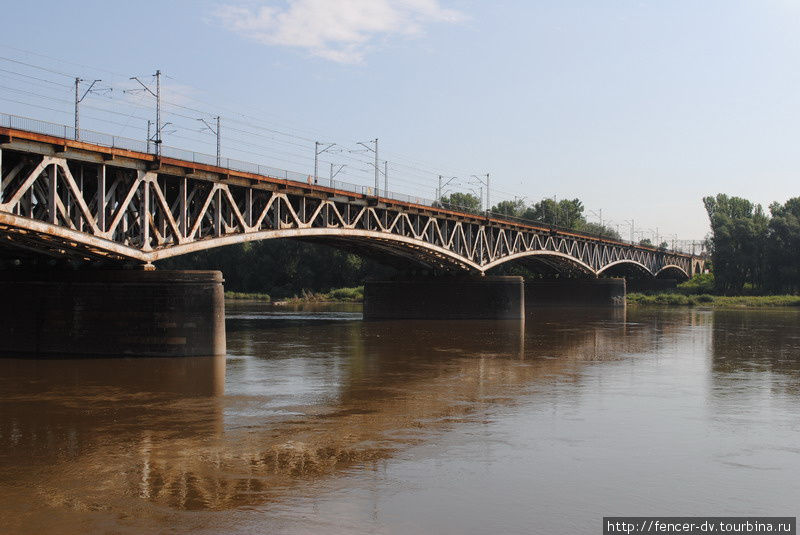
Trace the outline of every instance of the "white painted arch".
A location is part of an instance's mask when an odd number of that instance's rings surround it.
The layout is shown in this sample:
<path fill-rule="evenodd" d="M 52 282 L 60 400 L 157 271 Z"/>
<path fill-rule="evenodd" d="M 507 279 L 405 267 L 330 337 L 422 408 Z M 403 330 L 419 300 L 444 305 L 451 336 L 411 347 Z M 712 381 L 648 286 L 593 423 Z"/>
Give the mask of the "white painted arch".
<path fill-rule="evenodd" d="M 639 268 L 654 277 L 654 275 L 651 270 L 641 263 L 637 261 L 629 259 L 621 259 L 613 262 L 603 267 L 598 271 L 598 275 L 602 274 L 611 268 L 615 266 L 626 264 L 629 265 L 633 265 Z"/>
<path fill-rule="evenodd" d="M 535 250 L 516 253 L 500 258 L 482 267 L 483 272 L 491 269 L 507 262 L 537 256 L 545 256 L 561 258 L 566 260 L 588 274 L 596 276 L 595 271 L 589 265 L 574 257 L 557 251 L 545 250 Z"/>

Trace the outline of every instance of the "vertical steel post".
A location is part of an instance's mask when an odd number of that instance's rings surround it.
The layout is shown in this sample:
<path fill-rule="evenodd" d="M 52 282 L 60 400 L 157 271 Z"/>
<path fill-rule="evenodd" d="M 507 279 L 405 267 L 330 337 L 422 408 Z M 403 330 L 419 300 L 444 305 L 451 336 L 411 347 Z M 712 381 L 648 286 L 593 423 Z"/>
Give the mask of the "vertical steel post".
<path fill-rule="evenodd" d="M 253 223 L 253 187 L 248 187 L 246 191 L 245 221 L 248 227 L 252 227 Z"/>
<path fill-rule="evenodd" d="M 105 233 L 106 229 L 106 167 L 103 163 L 98 170 L 97 182 L 97 224 L 101 232 Z"/>
<path fill-rule="evenodd" d="M 76 198 L 79 195 L 85 199 L 84 192 L 84 165 L 80 164 L 78 191 Z M 80 204 L 76 201 L 76 213 L 79 221 L 78 228 L 82 232 L 84 228 L 84 218 L 83 214 L 80 209 Z"/>
<path fill-rule="evenodd" d="M 374 162 L 375 170 L 375 189 L 376 197 L 380 196 L 379 195 L 379 176 L 380 172 L 379 168 L 378 145 L 378 138 L 374 139 L 375 149 L 375 164 Z"/>
<path fill-rule="evenodd" d="M 220 237 L 222 234 L 222 208 L 221 203 L 222 199 L 221 192 L 221 188 L 216 190 L 215 197 L 215 207 L 214 228 L 215 236 Z"/>
<path fill-rule="evenodd" d="M 79 130 L 80 126 L 79 119 L 79 105 L 80 101 L 79 92 L 79 84 L 81 80 L 78 76 L 75 79 L 75 91 L 74 114 L 74 139 L 79 141 Z"/>
<path fill-rule="evenodd" d="M 187 224 L 187 181 L 187 177 L 181 177 L 179 180 L 179 217 L 178 224 L 181 234 L 184 238 L 187 237 L 189 230 Z"/>
<path fill-rule="evenodd" d="M 142 197 L 140 211 L 141 215 L 140 220 L 142 243 L 143 250 L 148 250 L 150 241 L 150 227 L 149 220 L 150 216 L 149 195 L 150 185 L 149 181 L 145 180 L 142 183 Z"/>
<path fill-rule="evenodd" d="M 221 132 L 220 125 L 221 123 L 220 116 L 216 116 L 216 127 L 217 125 L 216 132 L 217 136 L 216 159 L 217 166 L 219 167 L 221 163 Z"/>
<path fill-rule="evenodd" d="M 384 164 L 384 196 L 388 198 L 388 161 L 385 161 Z"/>
<path fill-rule="evenodd" d="M 319 148 L 320 142 L 316 141 L 315 142 L 315 146 L 314 167 L 314 183 L 316 184 L 318 181 L 318 164 Z"/>
<path fill-rule="evenodd" d="M 486 209 L 487 215 L 491 208 L 490 197 L 490 175 L 488 172 L 486 175 L 486 203 L 487 201 Z"/>
<path fill-rule="evenodd" d="M 161 138 L 161 109 L 160 86 L 160 77 L 161 73 L 159 69 L 156 72 L 156 98 L 157 102 L 156 115 L 156 144 L 157 156 L 160 157 L 162 153 L 161 146 L 162 141 Z"/>
<path fill-rule="evenodd" d="M 54 225 L 57 224 L 57 208 L 56 204 L 57 192 L 57 164 L 52 164 L 49 176 L 48 207 L 48 222 Z M 31 205 L 31 213 L 33 209 Z"/>

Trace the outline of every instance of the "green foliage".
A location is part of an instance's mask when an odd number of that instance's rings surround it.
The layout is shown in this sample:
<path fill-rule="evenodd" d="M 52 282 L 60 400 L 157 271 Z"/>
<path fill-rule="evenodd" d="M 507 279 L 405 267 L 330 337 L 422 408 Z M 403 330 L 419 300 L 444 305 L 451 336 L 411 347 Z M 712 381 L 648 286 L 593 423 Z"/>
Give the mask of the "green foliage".
<path fill-rule="evenodd" d="M 621 240 L 621 236 L 615 229 L 592 222 L 584 222 L 576 229 L 585 233 L 599 236 L 613 240 Z"/>
<path fill-rule="evenodd" d="M 627 297 L 628 304 L 641 305 L 680 306 L 708 306 L 716 308 L 758 308 L 781 307 L 800 307 L 800 296 L 786 295 L 751 296 L 719 296 L 706 294 L 694 295 L 686 295 L 674 293 L 665 293 L 650 295 L 639 293 L 630 293 Z"/>
<path fill-rule="evenodd" d="M 652 247 L 653 247 L 653 245 L 652 241 L 648 238 L 643 238 L 645 239 L 640 240 L 639 245 L 643 246 Z"/>
<path fill-rule="evenodd" d="M 709 196 L 703 199 L 711 225 L 712 234 L 706 243 L 712 254 L 712 263 L 715 276 L 715 291 L 725 294 L 755 294 L 767 292 L 776 293 L 784 292 L 795 293 L 800 292 L 800 197 L 789 199 L 785 204 L 773 203 L 770 207 L 770 215 L 765 214 L 761 206 L 741 198 L 719 194 L 714 197 Z"/>
<path fill-rule="evenodd" d="M 524 201 L 521 199 L 516 199 L 513 201 L 502 201 L 491 208 L 491 212 L 495 214 L 500 214 L 515 217 L 522 217 L 525 213 L 526 207 Z"/>
<path fill-rule="evenodd" d="M 347 301 L 358 302 L 363 301 L 364 291 L 364 286 L 358 286 L 358 287 L 334 289 L 326 294 L 329 300 L 334 301 Z"/>
<path fill-rule="evenodd" d="M 689 280 L 678 285 L 677 289 L 679 293 L 686 295 L 690 295 L 709 294 L 714 292 L 715 288 L 714 273 L 702 273 L 695 275 Z"/>
<path fill-rule="evenodd" d="M 794 293 L 800 291 L 800 196 L 789 200 L 783 205 L 774 202 L 770 207 L 771 217 L 768 225 L 769 239 L 766 249 L 767 260 L 768 264 L 766 286 L 771 291 L 786 291 Z"/>
<path fill-rule="evenodd" d="M 266 240 L 206 250 L 158 262 L 158 269 L 217 269 L 223 272 L 226 289 L 234 292 L 263 293 L 270 295 L 274 299 L 282 299 L 300 294 L 305 289 L 324 292 L 343 287 L 354 288 L 368 278 L 387 278 L 393 276 L 396 270 L 366 258 L 361 258 L 345 251 L 322 245 L 290 240 Z"/>
<path fill-rule="evenodd" d="M 225 299 L 238 300 L 256 300 L 268 302 L 271 301 L 271 297 L 267 294 L 254 292 L 252 293 L 240 292 L 226 291 L 224 295 Z"/>
<path fill-rule="evenodd" d="M 523 215 L 524 218 L 570 229 L 576 229 L 586 221 L 583 216 L 584 208 L 583 203 L 578 199 L 555 201 L 554 199 L 546 198 L 536 203 L 525 211 Z"/>
<path fill-rule="evenodd" d="M 307 290 L 302 290 L 299 294 L 286 299 L 282 302 L 291 303 L 350 302 L 363 302 L 363 286 L 349 288 L 339 288 L 326 292 L 315 292 Z"/>
<path fill-rule="evenodd" d="M 725 293 L 741 293 L 746 283 L 750 283 L 759 288 L 763 287 L 763 275 L 765 264 L 765 250 L 767 239 L 769 221 L 761 206 L 742 198 L 719 194 L 715 197 L 705 197 L 703 201 L 709 217 L 712 231 L 711 246 L 712 258 L 715 268 L 715 279 L 718 291 Z"/>
<path fill-rule="evenodd" d="M 456 211 L 463 211 L 477 213 L 481 213 L 481 200 L 477 196 L 470 193 L 455 192 L 448 196 L 443 196 L 440 201 L 440 204 L 443 208 Z"/>

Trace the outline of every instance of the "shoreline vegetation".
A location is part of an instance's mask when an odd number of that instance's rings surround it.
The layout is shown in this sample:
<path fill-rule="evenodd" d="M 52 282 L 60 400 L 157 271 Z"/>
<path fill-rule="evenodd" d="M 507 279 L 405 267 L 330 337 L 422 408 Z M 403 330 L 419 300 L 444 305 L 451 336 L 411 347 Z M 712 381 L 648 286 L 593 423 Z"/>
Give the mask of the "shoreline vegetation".
<path fill-rule="evenodd" d="M 755 308 L 800 307 L 800 295 L 738 295 L 730 296 L 713 294 L 713 275 L 698 275 L 691 280 L 681 284 L 674 291 L 651 293 L 628 293 L 626 304 L 640 306 L 674 306 L 720 308 Z M 280 305 L 291 305 L 311 303 L 363 303 L 363 286 L 332 289 L 327 292 L 315 292 L 304 290 L 298 295 L 273 301 L 269 294 L 254 292 L 239 292 L 229 291 L 225 292 L 225 298 L 231 300 L 245 300 L 258 301 Z"/>
<path fill-rule="evenodd" d="M 363 301 L 363 286 L 358 286 L 333 289 L 327 292 L 315 292 L 303 290 L 300 295 L 273 301 L 269 295 L 265 293 L 235 292 L 225 291 L 225 298 L 232 300 L 252 300 L 265 302 L 269 302 L 276 305 L 310 303 L 359 303 Z"/>
<path fill-rule="evenodd" d="M 691 279 L 678 285 L 674 290 L 668 291 L 633 293 L 627 294 L 627 304 L 634 305 L 674 306 L 721 308 L 761 308 L 784 307 L 800 307 L 800 295 L 782 294 L 770 295 L 760 294 L 753 285 L 745 285 L 737 295 L 720 295 L 717 290 L 717 286 L 714 275 L 710 273 L 696 275 Z"/>
<path fill-rule="evenodd" d="M 800 296 L 794 295 L 729 296 L 723 296 L 706 294 L 692 295 L 686 295 L 678 293 L 660 293 L 652 294 L 632 293 L 627 295 L 627 303 L 631 305 L 678 306 L 724 308 L 762 308 L 785 307 L 800 307 Z"/>

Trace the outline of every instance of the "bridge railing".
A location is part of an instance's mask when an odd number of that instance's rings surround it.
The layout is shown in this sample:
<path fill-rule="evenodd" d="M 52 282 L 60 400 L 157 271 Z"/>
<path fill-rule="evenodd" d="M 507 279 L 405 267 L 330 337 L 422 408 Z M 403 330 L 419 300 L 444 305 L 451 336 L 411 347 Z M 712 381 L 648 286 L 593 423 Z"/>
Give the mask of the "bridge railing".
<path fill-rule="evenodd" d="M 230 158 L 221 158 L 218 163 L 216 156 L 184 149 L 162 145 L 161 152 L 163 156 L 195 163 L 221 167 L 237 171 L 322 186 L 369 196 L 377 195 L 381 197 L 407 203 L 433 207 L 437 207 L 479 215 L 484 215 L 513 222 L 547 228 L 554 231 L 573 232 L 590 237 L 615 241 L 634 245 L 638 244 L 606 234 L 589 233 L 544 222 L 526 219 L 502 213 L 488 211 L 477 211 L 472 208 L 446 203 L 424 197 L 382 190 L 377 191 L 372 187 L 328 178 L 318 177 L 315 181 L 312 175 Z M 10 128 L 67 139 L 75 139 L 75 129 L 71 126 L 10 114 L 0 113 L 0 127 Z M 118 136 L 86 129 L 80 129 L 80 141 L 111 148 L 118 148 L 137 152 L 154 154 L 156 145 L 147 141 Z M 675 247 L 672 252 L 695 253 L 683 247 Z"/>

